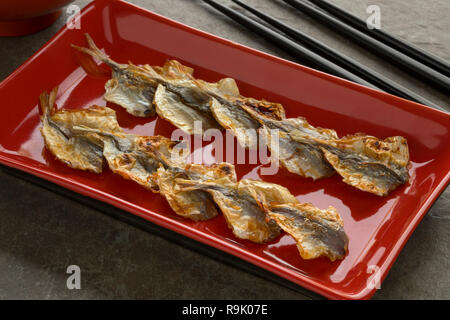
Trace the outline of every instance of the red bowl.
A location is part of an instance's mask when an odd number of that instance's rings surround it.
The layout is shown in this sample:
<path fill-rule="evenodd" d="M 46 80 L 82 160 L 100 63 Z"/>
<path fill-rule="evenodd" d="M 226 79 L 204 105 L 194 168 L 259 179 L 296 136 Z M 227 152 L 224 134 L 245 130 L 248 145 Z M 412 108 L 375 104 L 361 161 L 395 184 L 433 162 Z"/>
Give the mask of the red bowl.
<path fill-rule="evenodd" d="M 73 1 L 74 0 L 2 0 L 0 3 L 0 36 L 15 36 L 24 35 L 36 32 L 50 26 L 60 16 L 62 11 L 61 8 Z"/>

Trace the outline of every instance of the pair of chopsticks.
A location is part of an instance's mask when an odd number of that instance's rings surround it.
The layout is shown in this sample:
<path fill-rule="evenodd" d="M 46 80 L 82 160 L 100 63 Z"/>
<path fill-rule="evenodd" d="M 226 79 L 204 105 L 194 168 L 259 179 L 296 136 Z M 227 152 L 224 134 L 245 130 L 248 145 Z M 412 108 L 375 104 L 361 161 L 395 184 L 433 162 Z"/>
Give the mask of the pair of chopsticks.
<path fill-rule="evenodd" d="M 404 41 L 389 34 L 380 29 L 368 29 L 366 22 L 352 15 L 330 3 L 323 0 L 308 0 L 312 3 L 338 18 L 354 28 L 387 45 L 396 50 L 433 69 L 448 77 L 450 76 L 450 63 L 439 57 L 433 55 Z"/>
<path fill-rule="evenodd" d="M 239 0 L 231 0 L 270 25 L 283 32 L 282 34 L 267 27 L 254 18 L 250 18 L 236 11 L 213 0 L 202 0 L 239 23 L 262 36 L 310 66 L 320 70 L 365 86 L 384 91 L 440 110 L 446 110 L 441 107 L 374 71 L 305 34 L 246 4 Z M 443 88 L 450 85 L 448 77 L 428 66 L 423 64 L 384 44 L 381 48 L 389 47 L 387 55 L 395 52 L 407 61 L 401 66 L 408 65 L 413 70 L 413 64 L 419 66 L 420 71 L 415 71 L 426 79 L 434 79 L 441 84 Z M 312 16 L 327 19 L 329 25 L 337 21 L 341 27 L 353 29 L 336 19 L 323 13 L 310 5 L 294 0 L 282 0 Z M 357 30 L 362 36 L 357 39 L 372 39 L 371 44 L 376 45 L 375 40 Z M 445 61 L 441 60 L 440 65 L 445 71 Z M 430 61 L 437 61 L 432 56 L 428 55 Z"/>

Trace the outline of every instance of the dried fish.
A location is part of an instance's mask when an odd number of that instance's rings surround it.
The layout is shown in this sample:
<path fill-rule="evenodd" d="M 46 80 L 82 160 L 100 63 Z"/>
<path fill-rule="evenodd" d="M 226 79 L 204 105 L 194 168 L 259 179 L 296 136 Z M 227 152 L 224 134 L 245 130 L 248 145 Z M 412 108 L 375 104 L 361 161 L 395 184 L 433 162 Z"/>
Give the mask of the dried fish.
<path fill-rule="evenodd" d="M 199 134 L 210 128 L 221 129 L 220 125 L 215 120 L 210 110 L 211 97 L 197 87 L 192 76 L 193 69 L 185 66 L 174 60 L 167 61 L 163 67 L 152 67 L 148 65 L 138 66 L 131 64 L 120 64 L 114 61 L 98 48 L 87 33 L 86 38 L 90 48 L 71 45 L 76 49 L 102 61 L 112 68 L 112 77 L 105 85 L 106 92 L 104 96 L 105 100 L 115 103 L 123 107 L 131 114 L 142 117 L 153 116 L 157 112 L 159 116 L 169 121 L 176 126 L 190 134 Z M 203 126 L 199 132 L 194 132 L 194 121 L 199 121 Z"/>
<path fill-rule="evenodd" d="M 54 105 L 58 88 L 54 88 L 49 95 L 47 92 L 40 95 L 40 103 L 42 111 L 41 121 L 43 125 L 40 130 L 45 142 L 47 149 L 55 155 L 57 159 L 65 163 L 70 167 L 77 169 L 86 170 L 98 173 L 102 172 L 103 165 L 104 161 L 102 152 L 103 148 L 103 141 L 100 136 L 94 133 L 86 134 L 79 134 L 72 128 L 75 126 L 87 126 L 95 129 L 107 131 L 121 131 L 116 119 L 115 111 L 107 107 L 95 106 L 86 109 L 68 110 L 56 110 Z"/>
<path fill-rule="evenodd" d="M 257 193 L 260 192 L 266 194 L 268 199 L 274 201 L 283 203 L 287 202 L 297 202 L 294 196 L 290 194 L 287 189 L 279 185 L 245 179 L 237 182 L 226 179 L 209 180 L 205 181 L 199 180 L 186 180 L 178 179 L 177 183 L 182 186 L 182 190 L 207 190 L 212 196 L 215 202 L 219 207 L 223 213 L 229 227 L 236 237 L 258 243 L 264 243 L 272 240 L 278 236 L 281 230 L 274 220 L 268 220 L 263 207 L 257 199 Z"/>
<path fill-rule="evenodd" d="M 271 152 L 271 156 L 276 159 L 290 172 L 315 179 L 327 177 L 336 172 L 343 177 L 344 182 L 363 191 L 369 192 L 381 196 L 385 196 L 400 185 L 406 183 L 409 179 L 408 169 L 409 159 L 409 153 L 406 139 L 400 136 L 390 137 L 383 140 L 369 135 L 357 134 L 340 138 L 334 130 L 312 127 L 303 117 L 274 120 L 244 106 L 243 107 L 262 124 L 261 132 Z"/>
<path fill-rule="evenodd" d="M 223 174 L 210 175 L 208 179 L 191 177 L 190 179 L 174 178 L 178 189 L 182 192 L 191 192 L 197 190 L 207 190 L 223 213 L 229 227 L 236 237 L 258 243 L 264 243 L 272 240 L 278 236 L 282 229 L 295 239 L 301 256 L 305 259 L 313 259 L 322 256 L 326 256 L 332 261 L 339 259 L 343 259 L 348 249 L 348 238 L 343 227 L 343 222 L 335 208 L 331 206 L 326 210 L 321 210 L 308 203 L 302 204 L 285 188 L 279 185 L 256 180 L 244 179 L 238 182 L 231 177 Z M 205 173 L 205 166 L 197 165 L 196 170 Z M 192 166 L 186 170 L 192 170 Z"/>
<path fill-rule="evenodd" d="M 268 147 L 271 152 L 271 156 L 273 160 L 278 160 L 280 164 L 290 172 L 306 177 L 317 179 L 331 176 L 335 172 L 326 159 L 322 151 L 312 137 L 322 138 L 322 140 L 333 139 L 337 139 L 337 135 L 335 131 L 329 129 L 315 128 L 308 123 L 304 118 L 291 118 L 278 120 L 267 117 L 254 109 L 249 108 L 244 105 L 240 105 L 262 125 L 260 132 Z"/>
<path fill-rule="evenodd" d="M 178 88 L 171 87 L 172 91 L 168 90 L 166 85 L 158 85 L 154 98 L 157 113 L 161 118 L 165 119 L 177 127 L 190 134 L 200 134 L 209 129 L 221 129 L 220 125 L 215 120 L 210 110 L 210 100 L 208 96 L 205 97 L 201 92 L 196 92 L 192 89 L 190 93 L 184 88 L 183 95 L 179 94 Z M 188 103 L 185 98 L 190 98 Z"/>
<path fill-rule="evenodd" d="M 56 98 L 57 87 L 49 95 L 45 93 L 41 95 L 41 104 L 43 111 L 41 131 L 47 147 L 57 158 L 73 168 L 92 171 L 100 174 L 105 158 L 110 169 L 124 178 L 129 179 L 154 192 L 164 191 L 166 197 L 176 213 L 196 221 L 209 219 L 217 215 L 217 210 L 211 197 L 207 192 L 198 190 L 170 195 L 170 185 L 174 177 L 182 176 L 188 178 L 183 169 L 188 155 L 187 144 L 182 141 L 174 141 L 161 136 L 142 136 L 125 133 L 119 126 L 117 122 L 115 112 L 109 108 L 94 106 L 87 109 L 55 111 L 52 107 Z M 216 172 L 228 172 L 228 176 L 235 176 L 234 170 L 224 166 L 217 166 Z M 197 179 L 200 175 L 198 169 L 195 173 Z M 214 167 L 206 169 L 212 172 Z M 179 207 L 174 207 L 177 200 Z M 204 176 L 211 174 L 205 171 Z"/>
<path fill-rule="evenodd" d="M 229 177 L 235 176 L 234 167 L 230 168 L 228 164 L 209 166 L 201 166 L 196 170 L 191 169 L 195 165 L 186 165 L 185 158 L 189 155 L 186 151 L 187 145 L 181 141 L 175 141 L 159 136 L 151 136 L 151 137 L 120 133 L 107 133 L 83 127 L 75 127 L 76 131 L 95 132 L 105 137 L 103 155 L 106 159 L 111 170 L 125 178 L 133 180 L 149 190 L 160 193 L 164 196 L 175 213 L 185 218 L 189 218 L 195 221 L 201 221 L 211 219 L 218 214 L 217 209 L 210 195 L 202 190 L 181 191 L 176 182 L 177 178 L 189 179 L 192 175 L 196 179 L 207 179 L 225 171 Z"/>
<path fill-rule="evenodd" d="M 253 149 L 258 147 L 257 130 L 260 126 L 239 104 L 244 104 L 249 107 L 257 110 L 274 119 L 281 119 L 285 117 L 284 108 L 279 104 L 242 97 L 234 80 L 230 78 L 225 78 L 213 83 L 193 78 L 191 74 L 187 74 L 184 81 L 178 81 L 175 85 L 166 81 L 161 82 L 165 85 L 160 85 L 157 90 L 154 101 L 158 115 L 167 120 L 179 128 L 191 134 L 194 133 L 194 121 L 202 122 L 203 128 L 199 133 L 211 128 L 218 129 L 222 127 L 231 131 L 236 137 L 241 146 Z M 165 67 L 177 61 L 167 61 Z"/>
<path fill-rule="evenodd" d="M 134 181 L 146 188 L 155 192 L 159 192 L 159 186 L 154 180 L 154 175 L 160 166 L 167 166 L 168 163 L 183 165 L 188 154 L 187 145 L 184 141 L 176 141 L 160 136 L 143 136 L 121 132 L 108 132 L 83 126 L 78 126 L 74 128 L 77 132 L 95 133 L 103 137 L 103 156 L 106 160 L 110 169 L 123 177 Z"/>
<path fill-rule="evenodd" d="M 155 115 L 155 110 L 153 104 L 153 97 L 158 83 L 148 75 L 146 68 L 139 67 L 132 64 L 120 64 L 112 60 L 102 51 L 97 47 L 90 36 L 86 33 L 86 39 L 89 45 L 89 48 L 80 47 L 72 44 L 72 47 L 93 57 L 108 65 L 112 70 L 112 77 L 105 85 L 106 92 L 104 96 L 105 100 L 119 105 L 125 108 L 131 114 L 140 117 L 147 117 Z M 83 67 L 88 70 L 91 65 L 84 61 Z"/>
<path fill-rule="evenodd" d="M 155 176 L 155 180 L 160 188 L 160 192 L 166 199 L 173 210 L 179 215 L 197 221 L 208 220 L 218 215 L 217 208 L 210 194 L 204 190 L 195 188 L 190 190 L 184 189 L 177 181 L 204 181 L 224 179 L 236 182 L 236 175 L 233 166 L 227 163 L 222 163 L 209 166 L 194 164 L 189 164 L 183 167 L 175 167 L 159 168 Z"/>
<path fill-rule="evenodd" d="M 260 126 L 257 121 L 237 105 L 243 104 L 256 109 L 275 119 L 284 119 L 284 110 L 280 104 L 257 100 L 240 96 L 238 88 L 234 80 L 230 78 L 225 78 L 213 83 L 195 79 L 192 75 L 194 69 L 184 66 L 176 60 L 168 60 L 163 67 L 153 67 L 148 65 L 138 66 L 131 64 L 118 64 L 111 59 L 103 52 L 99 50 L 88 34 L 85 35 L 90 48 L 72 45 L 75 49 L 90 55 L 107 64 L 113 70 L 112 77 L 105 85 L 106 92 L 104 96 L 105 100 L 115 103 L 123 107 L 131 114 L 142 117 L 154 115 L 154 110 L 162 118 L 167 120 L 179 128 L 190 134 L 200 134 L 209 129 L 217 129 L 226 128 L 233 132 L 242 146 L 253 148 L 257 148 L 257 137 L 255 133 Z M 199 121 L 203 127 L 195 131 L 194 121 Z"/>
<path fill-rule="evenodd" d="M 293 204 L 282 204 L 271 206 L 268 210 L 268 214 L 281 228 L 295 239 L 297 243 L 297 247 L 303 259 L 314 259 L 322 256 L 326 256 L 332 261 L 339 259 L 343 259 L 348 249 L 348 238 L 343 228 L 343 222 L 335 208 L 331 206 L 326 210 L 321 210 L 308 203 L 295 203 Z"/>
<path fill-rule="evenodd" d="M 108 64 L 113 69 L 113 75 L 106 85 L 105 99 L 120 104 L 132 114 L 139 115 L 153 114 L 152 100 L 156 108 L 158 115 L 190 134 L 199 133 L 211 128 L 218 129 L 222 127 L 232 132 L 242 146 L 254 149 L 258 147 L 258 130 L 270 149 L 272 158 L 277 161 L 290 172 L 315 179 L 328 177 L 337 172 L 343 177 L 343 181 L 361 190 L 383 196 L 409 180 L 408 172 L 409 154 L 406 139 L 402 137 L 390 137 L 383 140 L 370 136 L 361 134 L 340 138 L 334 130 L 314 127 L 303 118 L 286 118 L 283 107 L 279 104 L 241 96 L 235 81 L 229 77 L 216 82 L 207 82 L 193 77 L 193 69 L 185 66 L 174 60 L 167 61 L 163 67 L 137 66 L 132 64 L 122 65 L 113 61 L 97 48 L 91 38 L 86 34 L 89 48 L 74 47 Z M 201 128 L 195 125 L 196 120 L 201 124 Z"/>
<path fill-rule="evenodd" d="M 59 159 L 74 168 L 101 172 L 104 157 L 113 172 L 132 180 L 152 191 L 162 194 L 176 213 L 181 216 L 196 221 L 208 220 L 218 215 L 218 207 L 222 211 L 229 227 L 237 237 L 259 243 L 263 243 L 273 240 L 283 229 L 295 238 L 302 257 L 307 259 L 327 255 L 331 260 L 343 258 L 347 249 L 347 240 L 340 217 L 332 207 L 324 212 L 308 204 L 299 204 L 296 198 L 285 188 L 276 184 L 246 179 L 238 181 L 233 164 L 221 163 L 208 166 L 197 164 L 186 164 L 187 147 L 184 143 L 159 136 L 148 137 L 126 133 L 118 125 L 114 111 L 108 108 L 95 106 L 87 109 L 75 110 L 54 110 L 53 105 L 56 98 L 57 87 L 49 95 L 45 93 L 41 95 L 42 117 L 42 133 L 48 149 Z"/>
<path fill-rule="evenodd" d="M 212 83 L 200 80 L 195 80 L 199 87 L 210 95 L 213 99 L 210 106 L 213 115 L 220 125 L 234 134 L 242 147 L 246 147 L 250 149 L 256 149 L 258 146 L 258 140 L 257 131 L 261 126 L 256 119 L 249 114 L 246 109 L 254 110 L 262 114 L 271 119 L 281 120 L 285 117 L 285 113 L 281 104 L 273 103 L 262 100 L 258 100 L 251 98 L 245 98 L 239 94 L 239 90 L 234 80 L 230 78 L 225 78 L 216 83 Z"/>
<path fill-rule="evenodd" d="M 320 143 L 322 149 L 327 160 L 342 177 L 344 182 L 363 191 L 370 192 L 380 196 L 385 196 L 400 185 L 407 183 L 409 179 L 408 167 L 409 161 L 409 154 L 407 140 L 402 136 L 389 137 L 383 140 L 370 136 L 361 134 L 359 135 L 347 136 L 337 140 L 333 140 Z"/>

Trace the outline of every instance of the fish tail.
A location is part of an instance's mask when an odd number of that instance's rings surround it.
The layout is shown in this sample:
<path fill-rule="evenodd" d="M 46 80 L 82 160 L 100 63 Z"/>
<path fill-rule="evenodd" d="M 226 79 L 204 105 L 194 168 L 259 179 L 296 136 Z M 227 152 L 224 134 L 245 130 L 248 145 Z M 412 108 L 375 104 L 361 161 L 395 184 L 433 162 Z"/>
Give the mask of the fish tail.
<path fill-rule="evenodd" d="M 93 58 L 97 59 L 106 64 L 110 67 L 115 70 L 120 69 L 120 65 L 114 61 L 105 53 L 98 48 L 89 34 L 85 33 L 85 37 L 89 47 L 81 47 L 71 43 L 71 47 L 75 49 L 79 52 L 89 55 Z M 94 60 L 86 58 L 78 55 L 78 61 L 83 68 L 88 74 L 95 75 L 105 76 L 109 75 L 106 71 L 101 68 L 96 64 Z"/>
<path fill-rule="evenodd" d="M 46 118 L 52 115 L 55 109 L 55 102 L 58 90 L 58 86 L 57 86 L 51 90 L 50 94 L 45 91 L 41 93 L 40 98 L 40 107 L 44 118 Z"/>
<path fill-rule="evenodd" d="M 103 62 L 107 63 L 112 60 L 102 51 L 98 48 L 93 40 L 88 33 L 84 34 L 89 47 L 83 47 L 72 44 L 70 46 L 77 50 L 87 54 L 102 61 Z"/>

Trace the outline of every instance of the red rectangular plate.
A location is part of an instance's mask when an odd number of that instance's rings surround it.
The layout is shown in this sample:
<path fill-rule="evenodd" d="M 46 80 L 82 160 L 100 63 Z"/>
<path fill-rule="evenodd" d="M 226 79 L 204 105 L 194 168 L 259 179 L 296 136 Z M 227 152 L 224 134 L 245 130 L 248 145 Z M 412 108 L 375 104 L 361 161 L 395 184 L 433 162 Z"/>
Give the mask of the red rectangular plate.
<path fill-rule="evenodd" d="M 0 162 L 32 174 L 87 196 L 106 202 L 159 225 L 236 256 L 329 298 L 368 299 L 376 289 L 369 285 L 373 277 L 384 278 L 407 240 L 432 204 L 448 184 L 450 160 L 449 140 L 450 118 L 448 114 L 357 85 L 349 82 L 205 33 L 121 1 L 95 1 L 83 10 L 81 16 L 81 30 L 64 28 L 17 70 L 0 84 Z M 301 202 L 310 202 L 321 208 L 335 206 L 341 215 L 350 240 L 348 254 L 342 261 L 330 262 L 326 259 L 302 260 L 291 237 L 286 234 L 265 245 L 259 245 L 234 238 L 221 215 L 209 221 L 195 223 L 176 216 L 162 197 L 147 191 L 131 181 L 126 181 L 107 170 L 100 175 L 74 170 L 57 161 L 45 150 L 39 130 L 40 124 L 37 102 L 40 93 L 59 85 L 60 89 L 57 103 L 59 108 L 82 108 L 93 104 L 106 105 L 102 98 L 106 79 L 87 76 L 77 63 L 70 43 L 85 45 L 83 35 L 87 31 L 100 46 L 118 62 L 131 61 L 138 64 L 162 65 L 167 58 L 174 58 L 194 68 L 196 77 L 211 81 L 227 76 L 236 79 L 243 95 L 283 103 L 288 117 L 304 116 L 315 126 L 336 129 L 339 135 L 363 132 L 382 138 L 395 135 L 405 136 L 408 140 L 411 156 L 410 183 L 400 188 L 387 197 L 380 197 L 359 191 L 343 183 L 338 176 L 314 182 L 281 170 L 276 176 L 259 176 L 260 165 L 236 165 L 239 178 L 250 177 L 285 185 Z M 130 132 L 146 135 L 161 134 L 169 137 L 173 128 L 168 122 L 156 118 L 146 119 L 131 117 L 120 108 L 107 104 L 117 110 L 119 123 Z"/>

